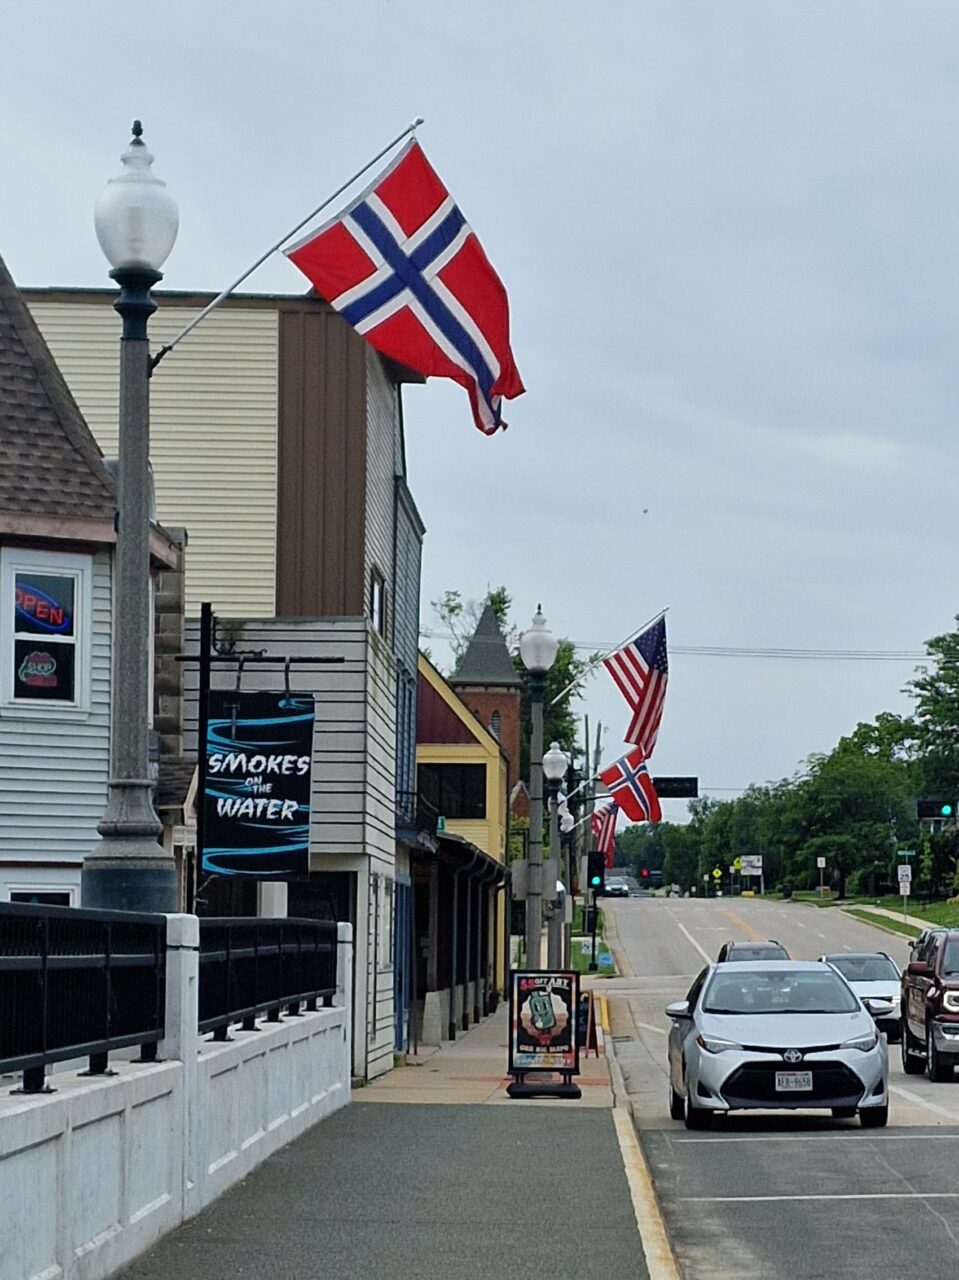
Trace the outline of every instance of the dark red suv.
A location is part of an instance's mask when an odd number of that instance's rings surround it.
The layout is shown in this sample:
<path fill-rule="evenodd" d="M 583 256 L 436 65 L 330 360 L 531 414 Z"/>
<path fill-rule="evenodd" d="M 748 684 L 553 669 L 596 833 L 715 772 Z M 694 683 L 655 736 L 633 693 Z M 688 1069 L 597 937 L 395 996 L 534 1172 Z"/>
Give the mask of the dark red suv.
<path fill-rule="evenodd" d="M 901 1009 L 903 1031 L 901 1045 L 903 1068 L 909 1074 L 920 1074 L 924 1069 L 932 1081 L 952 1079 L 955 1065 L 959 1065 L 959 928 L 932 932 L 920 940 L 913 957 L 902 974 Z"/>

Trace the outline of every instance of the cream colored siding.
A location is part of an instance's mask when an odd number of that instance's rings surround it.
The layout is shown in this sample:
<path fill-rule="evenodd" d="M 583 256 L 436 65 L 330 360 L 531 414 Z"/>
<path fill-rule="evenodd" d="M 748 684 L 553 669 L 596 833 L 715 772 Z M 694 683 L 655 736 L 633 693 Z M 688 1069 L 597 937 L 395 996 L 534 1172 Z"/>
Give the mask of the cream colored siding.
<path fill-rule="evenodd" d="M 275 592 L 278 350 L 278 317 L 272 308 L 231 308 L 213 313 L 158 366 L 151 381 L 151 453 L 160 522 L 187 528 L 186 601 L 189 613 L 198 613 L 200 603 L 209 599 L 218 613 L 254 617 L 273 616 Z M 32 301 L 31 310 L 105 456 L 117 456 L 118 343 L 120 319 L 109 304 L 80 300 L 76 302 Z M 151 347 L 156 350 L 196 315 L 195 309 L 163 304 L 150 322 Z"/>

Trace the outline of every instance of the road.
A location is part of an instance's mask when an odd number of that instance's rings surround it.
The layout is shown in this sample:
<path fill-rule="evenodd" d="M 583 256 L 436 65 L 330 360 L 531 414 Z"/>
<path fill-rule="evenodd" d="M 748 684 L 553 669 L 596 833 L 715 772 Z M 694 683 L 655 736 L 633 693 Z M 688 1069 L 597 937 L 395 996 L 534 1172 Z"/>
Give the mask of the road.
<path fill-rule="evenodd" d="M 727 939 L 777 938 L 797 959 L 813 959 L 828 951 L 885 950 L 901 966 L 907 958 L 906 942 L 831 909 L 756 899 L 653 899 L 605 901 L 607 933 L 623 975 L 602 985 L 610 1000 L 612 1035 L 671 1240 L 687 1280 L 870 1280 L 877 1271 L 919 1275 L 924 1280 L 954 1280 L 959 1273 L 959 1081 L 940 1085 L 902 1072 L 897 1045 L 890 1048 L 891 1121 L 886 1131 L 864 1133 L 856 1121 L 835 1120 L 828 1116 L 779 1113 L 737 1114 L 717 1120 L 708 1133 L 692 1134 L 668 1117 L 665 1004 L 683 998 L 695 975 Z"/>

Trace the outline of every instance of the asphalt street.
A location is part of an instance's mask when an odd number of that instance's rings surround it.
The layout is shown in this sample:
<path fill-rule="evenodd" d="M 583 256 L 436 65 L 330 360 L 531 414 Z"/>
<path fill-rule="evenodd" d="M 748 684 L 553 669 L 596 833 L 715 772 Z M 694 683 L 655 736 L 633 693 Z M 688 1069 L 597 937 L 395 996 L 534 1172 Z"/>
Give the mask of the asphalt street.
<path fill-rule="evenodd" d="M 890 1125 L 880 1133 L 863 1133 L 857 1121 L 834 1120 L 827 1114 L 752 1113 L 720 1118 L 707 1133 L 690 1133 L 668 1117 L 665 1004 L 683 998 L 695 975 L 727 939 L 776 938 L 798 959 L 813 959 L 828 951 L 885 950 L 902 966 L 907 956 L 907 942 L 829 909 L 755 899 L 637 899 L 605 902 L 609 938 L 620 961 L 622 976 L 603 984 L 610 998 L 613 1037 L 640 1136 L 676 1255 L 687 1280 L 871 1280 L 876 1273 L 917 1275 L 926 1280 L 954 1280 L 959 1273 L 959 1081 L 937 1084 L 902 1073 L 897 1046 L 890 1046 Z"/>

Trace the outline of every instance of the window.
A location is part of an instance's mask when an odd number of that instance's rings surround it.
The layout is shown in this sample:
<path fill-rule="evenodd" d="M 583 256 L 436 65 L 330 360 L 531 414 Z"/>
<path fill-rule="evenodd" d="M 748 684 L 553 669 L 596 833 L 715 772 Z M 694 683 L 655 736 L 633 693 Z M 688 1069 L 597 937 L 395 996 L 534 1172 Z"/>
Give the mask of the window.
<path fill-rule="evenodd" d="M 10 891 L 10 902 L 31 905 L 41 905 L 63 907 L 72 907 L 72 895 L 70 890 L 56 891 L 45 891 Z"/>
<path fill-rule="evenodd" d="M 418 770 L 419 790 L 423 797 L 445 818 L 462 819 L 482 819 L 486 817 L 486 765 L 449 764 L 420 764 Z"/>
<path fill-rule="evenodd" d="M 384 576 L 375 566 L 371 571 L 370 604 L 370 616 L 375 630 L 382 636 L 386 637 L 386 589 Z"/>
<path fill-rule="evenodd" d="M 4 548 L 0 578 L 0 703 L 37 708 L 52 704 L 59 708 L 79 708 L 87 702 L 88 674 L 85 667 L 89 643 L 90 617 L 91 558 L 86 556 Z"/>

